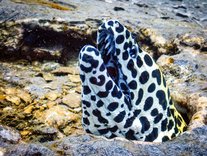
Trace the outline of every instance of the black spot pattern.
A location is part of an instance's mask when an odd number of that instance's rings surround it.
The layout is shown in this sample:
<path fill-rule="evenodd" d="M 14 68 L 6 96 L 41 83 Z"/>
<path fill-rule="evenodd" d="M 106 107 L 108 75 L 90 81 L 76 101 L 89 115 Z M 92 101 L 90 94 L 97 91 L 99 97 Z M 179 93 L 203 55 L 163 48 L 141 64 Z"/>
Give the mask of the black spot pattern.
<path fill-rule="evenodd" d="M 116 29 L 116 32 L 120 33 L 124 31 L 124 27 L 118 22 L 117 21 L 114 23 L 118 23 L 118 27 L 116 27 L 115 31 Z"/>
<path fill-rule="evenodd" d="M 130 96 L 133 101 L 134 98 L 134 93 L 132 92 L 130 92 Z"/>
<path fill-rule="evenodd" d="M 126 51 L 122 53 L 122 56 L 123 60 L 127 60 L 129 57 L 129 55 L 127 51 Z"/>
<path fill-rule="evenodd" d="M 148 88 L 148 92 L 151 93 L 154 91 L 155 91 L 155 83 L 152 83 Z"/>
<path fill-rule="evenodd" d="M 108 96 L 109 92 L 105 91 L 100 91 L 96 94 L 101 98 L 106 98 Z"/>
<path fill-rule="evenodd" d="M 164 131 L 162 132 L 166 131 L 168 122 L 167 118 L 165 118 L 161 123 L 161 131 Z"/>
<path fill-rule="evenodd" d="M 134 131 L 130 129 L 129 129 L 127 133 L 125 135 L 126 138 L 130 140 L 136 140 L 137 139 L 134 135 Z"/>
<path fill-rule="evenodd" d="M 115 126 L 108 129 L 110 130 L 108 131 L 115 132 L 119 129 L 117 128 L 119 127 Z"/>
<path fill-rule="evenodd" d="M 135 110 L 133 114 L 134 114 L 134 117 L 137 117 L 141 112 L 141 110 Z"/>
<path fill-rule="evenodd" d="M 167 116 L 170 117 L 171 115 L 170 108 L 168 106 L 167 111 Z"/>
<path fill-rule="evenodd" d="M 91 93 L 91 91 L 89 87 L 87 86 L 83 86 L 83 91 L 84 95 L 86 95 L 90 93 Z"/>
<path fill-rule="evenodd" d="M 98 127 L 97 128 L 101 127 L 101 125 L 95 124 L 94 123 L 94 127 Z"/>
<path fill-rule="evenodd" d="M 105 70 L 105 68 L 104 64 L 102 64 L 99 69 L 101 72 Z"/>
<path fill-rule="evenodd" d="M 123 47 L 126 52 L 127 52 L 127 51 L 129 47 L 129 43 L 127 42 L 125 42 L 124 45 L 124 47 Z"/>
<path fill-rule="evenodd" d="M 154 108 L 151 112 L 151 116 L 157 116 L 158 114 L 159 113 L 157 108 Z"/>
<path fill-rule="evenodd" d="M 163 84 L 165 88 L 166 86 L 166 82 L 164 76 L 163 77 Z"/>
<path fill-rule="evenodd" d="M 104 75 L 100 75 L 98 76 L 99 82 L 96 77 L 90 77 L 90 80 L 89 78 L 90 83 L 95 85 L 102 86 L 105 82 L 105 76 Z"/>
<path fill-rule="evenodd" d="M 123 111 L 119 113 L 114 119 L 114 121 L 118 123 L 122 122 L 125 117 L 126 113 L 127 112 Z"/>
<path fill-rule="evenodd" d="M 169 131 L 173 128 L 174 124 L 173 120 L 170 120 L 168 126 L 168 131 Z"/>
<path fill-rule="evenodd" d="M 134 122 L 135 118 L 134 116 L 131 117 L 126 120 L 126 122 L 124 126 L 124 128 L 128 128 L 128 127 L 132 126 L 133 122 Z"/>
<path fill-rule="evenodd" d="M 140 69 L 142 67 L 143 63 L 143 62 L 140 57 L 141 56 L 137 56 L 137 65 Z"/>
<path fill-rule="evenodd" d="M 98 132 L 103 135 L 103 134 L 107 134 L 109 131 L 109 129 L 98 129 Z"/>
<path fill-rule="evenodd" d="M 160 113 L 154 118 L 154 122 L 156 125 L 159 121 L 160 123 L 161 118 L 162 120 L 163 115 L 164 114 Z"/>
<path fill-rule="evenodd" d="M 150 123 L 146 117 L 142 116 L 141 118 L 140 116 L 140 121 L 142 125 L 141 132 L 143 133 L 149 129 L 150 127 Z"/>
<path fill-rule="evenodd" d="M 149 79 L 149 73 L 147 71 L 143 71 L 141 74 L 140 78 L 139 79 L 140 83 L 143 84 L 147 83 L 147 82 Z"/>
<path fill-rule="evenodd" d="M 128 88 L 126 84 L 124 83 L 122 83 L 120 84 L 121 90 L 126 90 L 124 91 L 128 90 Z"/>
<path fill-rule="evenodd" d="M 144 60 L 147 65 L 151 67 L 153 64 L 153 62 L 151 58 L 147 53 L 144 57 Z"/>
<path fill-rule="evenodd" d="M 84 113 L 85 115 L 90 116 L 90 113 L 89 115 L 88 111 L 85 110 Z"/>
<path fill-rule="evenodd" d="M 138 93 L 138 98 L 136 102 L 136 105 L 139 105 L 143 97 L 143 93 L 144 93 L 143 89 L 141 88 Z"/>
<path fill-rule="evenodd" d="M 164 136 L 162 139 L 162 143 L 163 142 L 170 140 L 168 136 Z"/>
<path fill-rule="evenodd" d="M 167 91 L 168 99 L 170 98 L 170 92 L 169 87 Z"/>
<path fill-rule="evenodd" d="M 96 101 L 96 96 L 92 95 L 91 98 L 92 101 Z"/>
<path fill-rule="evenodd" d="M 168 106 L 168 99 L 170 105 L 173 105 L 169 90 L 169 88 L 166 93 L 159 85 L 166 87 L 166 82 L 160 70 L 153 66 L 154 62 L 152 58 L 146 53 L 142 51 L 135 41 L 135 35 L 130 33 L 125 27 L 121 25 L 118 21 L 111 20 L 100 26 L 97 39 L 98 45 L 98 50 L 91 46 L 85 46 L 81 51 L 79 56 L 80 62 L 80 76 L 82 83 L 82 98 L 83 126 L 87 133 L 92 133 L 99 132 L 99 134 L 103 134 L 109 138 L 114 138 L 119 133 L 128 139 L 132 140 L 143 139 L 146 141 L 161 141 L 166 141 L 176 136 L 179 131 L 178 127 L 182 125 L 183 120 L 179 115 L 176 119 L 174 115 L 175 111 Z M 141 129 L 136 129 L 132 126 L 136 120 L 139 120 L 141 124 Z M 158 137 L 160 132 L 159 131 L 166 132 L 166 136 L 162 137 Z M 167 131 L 173 132 L 168 135 Z M 109 43 L 109 47 L 105 45 Z M 119 128 L 123 125 L 123 129 Z M 120 98 L 119 102 L 116 101 Z"/>
<path fill-rule="evenodd" d="M 99 122 L 104 124 L 108 124 L 108 120 L 107 120 L 103 117 L 101 116 L 101 112 L 97 109 L 96 109 L 92 111 L 93 115 L 97 117 Z"/>
<path fill-rule="evenodd" d="M 134 80 L 133 80 L 128 84 L 130 89 L 137 89 L 137 82 Z"/>
<path fill-rule="evenodd" d="M 90 52 L 95 52 L 95 55 L 98 56 L 99 54 L 99 53 L 96 49 L 91 47 L 87 47 L 87 51 Z"/>
<path fill-rule="evenodd" d="M 80 74 L 80 78 L 83 84 L 85 81 L 85 75 Z"/>
<path fill-rule="evenodd" d="M 99 63 L 99 61 L 94 59 L 93 57 L 87 54 L 84 54 L 82 58 L 83 61 L 89 63 L 90 65 L 90 67 L 86 67 L 82 64 L 80 64 L 80 69 L 86 73 L 88 73 L 92 71 L 94 69 L 92 68 L 97 68 Z"/>
<path fill-rule="evenodd" d="M 118 108 L 119 104 L 117 102 L 113 102 L 109 104 L 107 108 L 109 111 L 114 111 Z"/>
<path fill-rule="evenodd" d="M 124 41 L 124 36 L 123 35 L 119 35 L 116 39 L 116 43 L 118 44 L 122 44 Z"/>
<path fill-rule="evenodd" d="M 106 90 L 108 90 L 108 91 L 112 89 L 113 85 L 112 81 L 111 80 L 106 83 L 106 88 L 105 86 Z"/>
<path fill-rule="evenodd" d="M 151 141 L 151 142 L 155 140 L 158 136 L 158 128 L 153 128 L 153 130 L 150 134 L 146 136 L 145 141 Z"/>
<path fill-rule="evenodd" d="M 131 102 L 128 101 L 127 98 L 124 98 L 124 101 L 130 111 L 132 109 L 132 105 Z"/>
<path fill-rule="evenodd" d="M 96 105 L 97 105 L 98 108 L 102 107 L 104 104 L 102 100 L 99 100 Z"/>
<path fill-rule="evenodd" d="M 109 21 L 108 24 L 108 25 L 113 26 L 114 24 L 114 22 L 113 21 Z"/>
<path fill-rule="evenodd" d="M 113 97 L 117 97 L 119 100 L 122 96 L 122 94 L 120 90 L 119 92 L 117 86 L 114 86 L 113 91 L 112 90 L 111 94 Z"/>
<path fill-rule="evenodd" d="M 121 50 L 117 48 L 116 49 L 116 55 L 118 56 L 121 52 Z"/>
<path fill-rule="evenodd" d="M 91 105 L 91 103 L 85 100 L 82 100 L 82 104 L 86 106 L 86 107 L 90 107 Z"/>
<path fill-rule="evenodd" d="M 88 119 L 89 118 L 83 118 L 83 123 L 87 125 L 90 125 L 90 123 Z"/>
<path fill-rule="evenodd" d="M 130 59 L 127 65 L 127 69 L 132 72 L 131 73 L 131 74 L 133 78 L 136 78 L 137 74 L 137 70 L 133 67 L 136 67 L 134 66 L 134 62 L 131 60 Z"/>
<path fill-rule="evenodd" d="M 127 29 L 126 31 L 126 38 L 127 40 L 130 36 L 130 33 Z"/>
<path fill-rule="evenodd" d="M 179 118 L 175 118 L 177 121 L 178 126 L 181 126 L 181 120 Z"/>
<path fill-rule="evenodd" d="M 146 111 L 150 109 L 152 107 L 153 103 L 153 98 L 152 97 L 148 97 L 145 101 L 144 107 L 144 111 Z"/>
<path fill-rule="evenodd" d="M 159 69 L 157 69 L 152 72 L 152 77 L 157 79 L 157 82 L 160 86 L 161 84 L 161 74 Z"/>
<path fill-rule="evenodd" d="M 165 93 L 163 90 L 158 90 L 156 94 L 157 97 L 159 101 L 159 104 L 162 106 L 163 110 L 166 110 L 167 106 L 167 103 Z"/>

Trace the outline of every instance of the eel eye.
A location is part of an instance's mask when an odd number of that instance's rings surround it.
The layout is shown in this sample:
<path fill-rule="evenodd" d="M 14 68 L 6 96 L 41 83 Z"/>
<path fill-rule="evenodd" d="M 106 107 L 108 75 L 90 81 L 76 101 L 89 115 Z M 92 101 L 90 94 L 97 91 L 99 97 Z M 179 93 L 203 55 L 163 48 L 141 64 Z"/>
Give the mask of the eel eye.
<path fill-rule="evenodd" d="M 136 58 L 138 51 L 137 47 L 134 45 L 133 45 L 132 49 L 130 49 L 129 53 L 132 58 Z"/>

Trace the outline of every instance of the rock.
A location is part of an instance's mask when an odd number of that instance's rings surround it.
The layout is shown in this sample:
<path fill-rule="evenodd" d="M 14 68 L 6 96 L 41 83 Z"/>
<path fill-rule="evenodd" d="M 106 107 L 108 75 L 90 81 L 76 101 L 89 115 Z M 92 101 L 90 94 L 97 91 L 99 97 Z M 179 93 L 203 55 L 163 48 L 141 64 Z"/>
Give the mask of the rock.
<path fill-rule="evenodd" d="M 13 110 L 13 108 L 11 107 L 7 107 L 9 106 L 3 108 L 3 112 L 8 112 Z"/>
<path fill-rule="evenodd" d="M 17 89 L 15 88 L 6 88 L 4 92 L 6 93 L 4 94 L 15 95 L 17 93 Z"/>
<path fill-rule="evenodd" d="M 81 90 L 82 88 L 83 87 L 79 86 L 75 88 L 75 92 L 78 92 L 76 93 L 81 94 Z"/>
<path fill-rule="evenodd" d="M 55 62 L 46 62 L 48 63 L 44 63 L 41 68 L 43 71 L 47 72 L 52 71 L 60 67 L 60 64 Z"/>
<path fill-rule="evenodd" d="M 164 155 L 180 156 L 184 154 L 187 155 L 204 155 L 207 151 L 207 126 L 205 125 L 196 128 L 189 132 L 185 132 L 174 140 L 163 143 L 157 143 L 155 144 L 147 142 L 144 143 L 139 141 L 128 141 L 124 139 L 119 138 L 111 139 L 106 139 L 102 137 L 97 137 L 88 134 L 70 137 L 67 137 L 59 141 L 58 141 L 48 145 L 53 147 L 53 144 L 58 144 L 56 151 L 64 151 L 63 153 L 66 155 L 123 155 L 138 155 L 136 156 L 148 155 L 152 156 L 155 155 L 166 156 Z"/>
<path fill-rule="evenodd" d="M 64 75 L 68 74 L 77 75 L 79 74 L 79 70 L 75 67 L 61 67 L 51 72 L 54 74 L 59 75 Z"/>
<path fill-rule="evenodd" d="M 80 94 L 74 93 L 71 93 L 67 94 L 67 95 L 63 97 L 62 102 L 68 106 L 72 108 L 75 108 L 80 107 L 81 99 L 81 98 Z"/>
<path fill-rule="evenodd" d="M 185 34 L 185 35 L 181 37 L 180 42 L 182 44 L 186 46 L 194 47 L 194 48 L 198 49 L 202 47 L 203 47 L 205 41 L 203 37 L 193 35 L 187 34 Z"/>
<path fill-rule="evenodd" d="M 50 135 L 48 134 L 54 135 L 58 133 L 58 130 L 55 128 L 47 126 L 37 126 L 33 129 L 34 133 L 43 134 L 47 134 Z"/>
<path fill-rule="evenodd" d="M 188 18 L 192 15 L 191 14 L 184 12 L 180 11 L 176 11 L 176 16 L 179 16 L 183 18 Z"/>
<path fill-rule="evenodd" d="M 140 3 L 134 3 L 136 6 L 141 7 L 148 8 L 149 6 L 147 4 L 143 3 L 138 2 Z"/>
<path fill-rule="evenodd" d="M 30 105 L 26 107 L 25 106 L 24 113 L 29 114 L 31 114 L 33 110 L 35 107 L 32 105 Z"/>
<path fill-rule="evenodd" d="M 56 154 L 51 150 L 46 147 L 42 146 L 44 145 L 36 144 L 19 144 L 17 145 L 16 145 L 7 149 L 6 153 L 5 151 L 5 156 L 10 156 L 25 155 L 25 156 L 28 155 L 39 155 L 50 156 L 54 156 L 58 154 Z"/>
<path fill-rule="evenodd" d="M 202 45 L 201 50 L 201 51 L 206 52 L 207 52 L 207 41 Z"/>
<path fill-rule="evenodd" d="M 81 82 L 80 77 L 79 75 L 68 75 L 70 81 L 74 83 L 80 83 Z"/>
<path fill-rule="evenodd" d="M 20 136 L 19 132 L 9 127 L 0 125 L 0 145 L 2 141 L 5 142 L 13 143 L 17 143 L 21 140 L 21 136 Z"/>
<path fill-rule="evenodd" d="M 35 114 L 35 117 L 42 122 L 47 124 L 53 127 L 63 127 L 67 126 L 70 122 L 77 122 L 78 118 L 78 115 L 69 111 L 66 106 L 62 105 L 58 105 L 50 108 L 39 114 Z"/>
<path fill-rule="evenodd" d="M 125 9 L 121 7 L 114 7 L 114 11 L 124 11 Z"/>
<path fill-rule="evenodd" d="M 23 136 L 23 137 L 28 135 L 32 133 L 31 132 L 30 130 L 24 130 L 20 132 L 21 136 Z"/>
<path fill-rule="evenodd" d="M 50 108 L 54 106 L 55 104 L 56 106 L 56 102 L 52 101 L 50 101 L 47 103 L 47 107 Z"/>
<path fill-rule="evenodd" d="M 10 95 L 7 95 L 6 98 L 6 100 L 16 105 L 19 105 L 21 101 L 19 97 Z"/>
<path fill-rule="evenodd" d="M 0 146 L 0 156 L 4 156 L 6 151 L 6 149 L 5 148 L 1 148 Z"/>
<path fill-rule="evenodd" d="M 140 44 L 147 45 L 151 44 L 151 49 L 147 49 L 148 52 L 152 52 L 150 54 L 154 57 L 155 61 L 160 55 L 165 54 L 173 54 L 177 53 L 178 49 L 176 43 L 175 43 L 172 41 L 167 42 L 165 38 L 162 36 L 158 34 L 154 30 L 147 28 L 141 28 L 138 33 L 139 38 L 137 39 L 142 43 Z"/>
<path fill-rule="evenodd" d="M 32 99 L 29 93 L 23 90 L 15 88 L 9 88 L 5 89 L 5 94 L 9 95 L 7 96 L 6 97 L 7 101 L 9 101 L 16 104 L 17 105 L 19 105 L 22 99 L 26 104 L 27 104 L 31 102 L 32 100 Z"/>
<path fill-rule="evenodd" d="M 45 97 L 49 100 L 51 101 L 55 101 L 57 98 L 61 96 L 61 94 L 56 91 L 51 91 L 47 93 L 46 93 Z"/>
<path fill-rule="evenodd" d="M 176 5 L 172 7 L 175 9 L 181 9 L 179 8 L 183 9 L 187 9 L 186 5 L 184 4 L 180 4 L 182 5 Z"/>
<path fill-rule="evenodd" d="M 54 80 L 54 76 L 50 73 L 43 73 L 43 77 L 46 82 L 50 82 Z"/>
<path fill-rule="evenodd" d="M 32 102 L 32 99 L 29 93 L 23 90 L 18 90 L 17 95 L 17 96 L 27 104 Z"/>
<path fill-rule="evenodd" d="M 207 86 L 207 75 L 206 73 L 207 69 L 205 60 L 207 59 L 207 54 L 200 54 L 193 51 L 195 50 L 185 48 L 181 53 L 173 56 L 162 56 L 156 61 L 161 67 L 166 79 L 171 92 L 171 96 L 172 96 L 174 101 L 178 104 L 178 110 L 187 116 L 187 123 L 190 119 L 189 129 L 199 127 L 205 124 L 206 122 L 207 110 L 206 112 L 207 101 L 206 99 L 207 95 L 205 89 Z M 169 64 L 165 60 L 170 59 L 168 58 L 173 58 L 174 62 Z"/>

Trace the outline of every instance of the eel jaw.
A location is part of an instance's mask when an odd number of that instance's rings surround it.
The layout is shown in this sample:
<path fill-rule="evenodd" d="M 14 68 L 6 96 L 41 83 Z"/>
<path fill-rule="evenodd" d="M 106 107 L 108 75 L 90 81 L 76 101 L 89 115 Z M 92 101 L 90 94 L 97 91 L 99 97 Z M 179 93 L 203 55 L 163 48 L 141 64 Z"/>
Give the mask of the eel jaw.
<path fill-rule="evenodd" d="M 98 30 L 97 39 L 98 50 L 100 51 L 102 56 L 113 55 L 114 55 L 116 49 L 115 46 L 114 36 L 113 32 L 111 28 L 107 29 L 100 29 Z"/>

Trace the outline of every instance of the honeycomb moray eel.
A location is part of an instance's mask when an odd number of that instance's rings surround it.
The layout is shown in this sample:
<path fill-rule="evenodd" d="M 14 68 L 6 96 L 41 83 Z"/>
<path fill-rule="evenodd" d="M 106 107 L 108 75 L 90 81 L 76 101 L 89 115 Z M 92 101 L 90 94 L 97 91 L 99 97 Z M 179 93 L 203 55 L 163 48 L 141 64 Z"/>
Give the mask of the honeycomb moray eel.
<path fill-rule="evenodd" d="M 79 56 L 80 75 L 82 83 L 82 124 L 86 132 L 107 137 L 107 138 L 124 137 L 130 140 L 137 140 L 157 142 L 163 142 L 171 139 L 177 136 L 186 129 L 186 124 L 182 117 L 176 109 L 172 101 L 168 87 L 166 86 L 166 82 L 158 66 L 148 53 L 140 49 L 133 36 L 127 29 L 116 20 L 110 20 L 105 22 L 99 27 L 97 37 L 97 48 L 89 45 L 84 46 L 81 50 Z"/>

